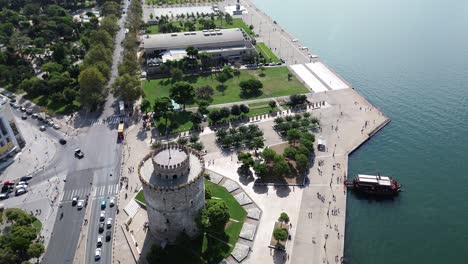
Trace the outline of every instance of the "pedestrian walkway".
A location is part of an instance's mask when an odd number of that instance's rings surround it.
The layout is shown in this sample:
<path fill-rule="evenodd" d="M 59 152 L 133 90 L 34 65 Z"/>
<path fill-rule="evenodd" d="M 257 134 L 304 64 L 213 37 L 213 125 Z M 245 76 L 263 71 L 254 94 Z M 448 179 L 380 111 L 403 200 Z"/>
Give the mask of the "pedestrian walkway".
<path fill-rule="evenodd" d="M 73 197 L 77 196 L 81 198 L 82 197 L 84 197 L 92 192 L 92 187 L 86 187 L 88 188 L 83 188 L 68 190 L 65 191 L 63 197 L 62 202 L 69 201 L 71 201 Z"/>
<path fill-rule="evenodd" d="M 96 190 L 94 198 L 95 197 L 97 198 L 102 197 L 106 197 L 108 196 L 117 194 L 119 191 L 119 186 L 118 184 L 114 184 L 112 185 L 108 185 L 93 187 L 80 188 L 68 190 L 65 191 L 63 197 L 62 201 L 66 202 L 67 201 L 71 201 L 73 197 L 77 196 L 81 198 L 86 196 L 90 194 L 93 188 L 97 189 Z"/>
<path fill-rule="evenodd" d="M 124 209 L 124 210 L 130 218 L 133 218 L 136 214 L 137 213 L 139 208 L 140 208 L 139 204 L 134 200 L 136 199 L 131 199 L 130 201 Z"/>

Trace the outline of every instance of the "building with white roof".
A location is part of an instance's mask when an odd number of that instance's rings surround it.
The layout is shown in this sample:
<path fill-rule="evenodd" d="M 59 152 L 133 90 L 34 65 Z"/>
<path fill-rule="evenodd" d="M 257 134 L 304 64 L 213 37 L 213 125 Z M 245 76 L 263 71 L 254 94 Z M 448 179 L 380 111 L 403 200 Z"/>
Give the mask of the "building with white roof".
<path fill-rule="evenodd" d="M 229 62 L 240 61 L 247 55 L 256 52 L 251 39 L 242 29 L 236 28 L 230 29 L 215 29 L 199 31 L 147 35 L 143 40 L 143 45 L 147 59 L 154 57 L 158 57 L 163 59 L 163 61 L 172 60 L 177 60 L 182 58 L 186 55 L 184 50 L 188 47 L 195 47 L 201 52 L 211 53 L 214 59 L 218 59 L 222 58 Z"/>

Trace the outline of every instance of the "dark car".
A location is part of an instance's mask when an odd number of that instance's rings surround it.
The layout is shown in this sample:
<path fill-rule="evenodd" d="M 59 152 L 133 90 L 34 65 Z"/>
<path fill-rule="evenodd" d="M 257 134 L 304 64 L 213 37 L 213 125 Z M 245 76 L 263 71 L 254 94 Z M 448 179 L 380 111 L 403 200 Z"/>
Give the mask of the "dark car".
<path fill-rule="evenodd" d="M 104 223 L 100 223 L 99 226 L 99 233 L 102 233 L 104 231 L 105 225 Z"/>
<path fill-rule="evenodd" d="M 32 176 L 24 176 L 20 178 L 20 181 L 27 181 L 32 179 Z"/>
<path fill-rule="evenodd" d="M 79 149 L 75 149 L 74 153 L 75 155 L 75 157 L 80 158 L 80 159 L 84 157 L 84 153 Z"/>
<path fill-rule="evenodd" d="M 63 145 L 64 145 L 68 142 L 64 139 L 62 137 L 60 140 L 59 138 L 59 143 Z"/>
<path fill-rule="evenodd" d="M 110 230 L 106 232 L 106 241 L 110 241 L 111 237 L 111 231 Z"/>
<path fill-rule="evenodd" d="M 27 118 L 27 116 L 26 115 L 22 115 L 21 119 L 22 118 L 24 120 L 28 119 Z"/>

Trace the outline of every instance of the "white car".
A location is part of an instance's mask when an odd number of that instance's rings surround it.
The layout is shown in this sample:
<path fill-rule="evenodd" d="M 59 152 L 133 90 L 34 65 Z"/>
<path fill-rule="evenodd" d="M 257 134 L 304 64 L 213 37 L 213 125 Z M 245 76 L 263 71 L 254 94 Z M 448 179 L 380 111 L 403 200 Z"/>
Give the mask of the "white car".
<path fill-rule="evenodd" d="M 46 127 L 44 126 L 40 126 L 40 131 L 45 131 L 46 129 Z"/>
<path fill-rule="evenodd" d="M 84 200 L 79 200 L 77 204 L 77 208 L 80 209 L 82 209 L 84 205 Z"/>
<path fill-rule="evenodd" d="M 112 218 L 108 218 L 107 220 L 107 224 L 106 224 L 108 229 L 110 229 L 112 225 Z"/>
<path fill-rule="evenodd" d="M 102 246 L 102 240 L 103 236 L 101 235 L 100 234 L 97 238 L 97 246 L 100 247 Z"/>
<path fill-rule="evenodd" d="M 101 250 L 102 252 L 101 248 L 97 248 L 95 252 L 95 260 L 99 260 L 101 257 Z"/>
<path fill-rule="evenodd" d="M 104 221 L 105 219 L 105 211 L 101 211 L 100 216 L 100 221 Z"/>
<path fill-rule="evenodd" d="M 53 128 L 57 130 L 60 129 L 60 126 L 56 124 L 52 126 L 54 127 Z"/>
<path fill-rule="evenodd" d="M 110 208 L 111 206 L 112 208 L 115 204 L 115 197 L 111 197 L 109 201 Z"/>
<path fill-rule="evenodd" d="M 25 181 L 21 181 L 16 184 L 18 185 L 27 185 L 29 184 Z"/>
<path fill-rule="evenodd" d="M 28 186 L 23 184 L 19 184 L 15 186 L 16 191 L 17 190 L 22 189 L 26 189 L 27 187 Z"/>

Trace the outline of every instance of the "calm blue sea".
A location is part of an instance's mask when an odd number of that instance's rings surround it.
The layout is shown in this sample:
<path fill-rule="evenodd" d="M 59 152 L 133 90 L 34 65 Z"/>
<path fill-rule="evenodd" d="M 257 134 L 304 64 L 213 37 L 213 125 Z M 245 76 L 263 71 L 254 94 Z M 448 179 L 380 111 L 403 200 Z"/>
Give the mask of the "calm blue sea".
<path fill-rule="evenodd" d="M 256 0 L 257 5 L 302 42 L 353 85 L 362 94 L 392 119 L 392 123 L 353 155 L 350 160 L 350 175 L 358 173 L 377 173 L 397 177 L 404 186 L 405 191 L 399 198 L 389 202 L 359 200 L 350 194 L 348 201 L 345 255 L 349 263 L 359 264 L 422 263 L 468 263 L 468 25 L 468 1 L 464 0 L 322 0 Z"/>

